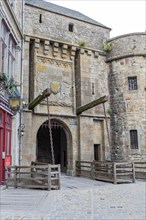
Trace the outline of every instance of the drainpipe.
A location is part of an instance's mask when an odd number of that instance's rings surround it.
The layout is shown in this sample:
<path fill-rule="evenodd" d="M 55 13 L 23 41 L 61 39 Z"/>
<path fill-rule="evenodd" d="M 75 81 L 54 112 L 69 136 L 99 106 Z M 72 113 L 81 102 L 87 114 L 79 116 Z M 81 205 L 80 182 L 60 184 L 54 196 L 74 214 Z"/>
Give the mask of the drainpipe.
<path fill-rule="evenodd" d="M 20 105 L 19 120 L 19 129 L 21 129 L 22 119 L 23 105 L 22 101 L 23 95 L 23 49 L 24 41 L 23 43 L 24 38 L 23 40 L 24 34 L 24 2 L 25 4 L 24 0 L 22 0 L 22 4 L 21 17 L 21 27 L 23 36 L 21 40 L 21 62 L 20 77 Z M 19 132 L 19 167 L 21 164 L 21 153 L 22 143 L 22 139 L 21 132 Z"/>

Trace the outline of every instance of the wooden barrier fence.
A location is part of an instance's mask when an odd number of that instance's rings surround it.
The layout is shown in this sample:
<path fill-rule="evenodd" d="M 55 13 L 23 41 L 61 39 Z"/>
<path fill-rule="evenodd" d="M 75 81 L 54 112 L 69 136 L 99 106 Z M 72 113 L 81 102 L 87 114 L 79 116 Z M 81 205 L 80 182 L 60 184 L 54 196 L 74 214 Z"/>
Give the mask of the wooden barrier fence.
<path fill-rule="evenodd" d="M 92 161 L 94 162 L 86 161 L 77 161 L 76 164 L 76 175 L 79 176 L 83 176 L 94 179 L 99 180 L 111 182 L 115 184 L 117 183 L 130 182 L 135 182 L 135 174 L 134 163 L 130 162 L 121 162 L 103 161 Z"/>
<path fill-rule="evenodd" d="M 146 161 L 136 161 L 134 162 L 135 166 L 135 174 L 136 178 L 141 179 L 145 179 L 146 181 Z"/>
<path fill-rule="evenodd" d="M 33 188 L 38 188 L 51 190 L 52 189 L 60 189 L 60 165 L 53 165 L 50 164 L 46 165 L 42 165 L 22 166 L 12 166 L 6 167 L 5 173 L 5 177 L 6 187 L 12 186 L 16 188 L 18 187 Z"/>

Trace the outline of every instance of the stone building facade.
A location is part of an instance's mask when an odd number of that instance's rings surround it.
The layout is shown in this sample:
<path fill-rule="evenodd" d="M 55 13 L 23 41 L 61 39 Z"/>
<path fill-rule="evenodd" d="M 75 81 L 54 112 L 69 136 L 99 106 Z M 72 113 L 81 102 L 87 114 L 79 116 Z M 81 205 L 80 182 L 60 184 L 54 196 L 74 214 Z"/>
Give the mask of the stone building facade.
<path fill-rule="evenodd" d="M 25 3 L 24 28 L 24 57 L 23 94 L 24 102 L 29 103 L 54 82 L 60 83 L 61 89 L 57 95 L 52 94 L 49 98 L 49 102 L 55 155 L 55 162 L 61 164 L 61 170 L 71 175 L 75 173 L 75 160 L 99 160 L 137 158 L 143 158 L 146 156 L 145 135 L 146 131 L 145 126 L 145 76 L 145 33 L 134 34 L 118 37 L 113 39 L 109 39 L 110 28 L 99 23 L 78 12 L 58 6 L 44 1 L 26 0 Z M 45 100 L 30 111 L 27 107 L 23 109 L 23 122 L 25 125 L 25 134 L 22 141 L 22 159 L 21 164 L 30 165 L 31 161 L 46 162 L 51 163 L 51 155 L 48 124 L 47 106 Z M 76 109 L 106 94 L 110 99 L 105 104 L 105 108 L 107 115 L 105 118 L 103 105 L 97 106 L 77 116 Z M 112 50 L 108 53 L 104 52 L 103 43 L 107 41 L 112 43 Z M 112 132 L 110 140 L 108 138 L 108 130 Z M 135 86 L 135 78 L 137 82 L 138 87 Z M 109 128 L 106 127 L 106 120 Z"/>
<path fill-rule="evenodd" d="M 23 36 L 21 27 L 18 22 L 18 19 L 21 20 L 21 16 L 16 18 L 16 16 L 11 4 L 11 1 L 6 0 L 2 0 L 0 3 L 0 184 L 4 182 L 4 174 L 6 165 L 19 164 L 19 151 L 20 147 L 19 142 L 18 130 L 20 123 L 20 116 L 19 112 L 15 112 L 10 105 L 10 92 L 12 96 L 12 87 L 14 88 L 15 82 L 18 86 L 17 91 L 19 90 L 20 95 L 21 73 L 21 58 L 22 44 L 21 44 Z M 17 7 L 14 9 L 17 10 Z"/>

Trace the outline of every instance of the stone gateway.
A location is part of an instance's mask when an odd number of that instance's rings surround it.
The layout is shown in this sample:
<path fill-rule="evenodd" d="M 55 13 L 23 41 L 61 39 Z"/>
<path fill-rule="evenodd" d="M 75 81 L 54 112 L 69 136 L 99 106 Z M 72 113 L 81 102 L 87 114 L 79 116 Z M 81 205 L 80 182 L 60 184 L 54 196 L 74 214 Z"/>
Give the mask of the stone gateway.
<path fill-rule="evenodd" d="M 49 101 L 52 131 L 54 148 L 55 162 L 61 164 L 61 171 L 71 175 L 75 175 L 75 160 L 106 160 L 113 159 L 117 160 L 142 159 L 146 158 L 146 123 L 145 112 L 146 102 L 145 67 L 146 47 L 145 43 L 146 33 L 139 33 L 129 34 L 109 39 L 109 34 L 111 29 L 97 22 L 78 12 L 52 4 L 42 0 L 26 0 L 24 11 L 24 60 L 23 93 L 24 101 L 28 104 L 47 88 L 50 88 L 52 82 L 57 82 L 60 86 L 60 91 L 56 94 L 51 94 Z M 22 139 L 22 157 L 21 164 L 30 165 L 30 161 L 36 161 L 44 163 L 51 163 L 50 143 L 47 120 L 47 106 L 44 99 L 40 104 L 36 106 L 33 110 L 23 109 L 23 122 L 25 125 L 25 135 Z M 105 104 L 105 112 L 102 104 L 94 107 L 86 111 L 79 115 L 76 114 L 76 109 L 89 103 L 103 96 L 108 96 L 108 100 Z M 110 138 L 108 138 L 108 132 L 109 130 Z"/>

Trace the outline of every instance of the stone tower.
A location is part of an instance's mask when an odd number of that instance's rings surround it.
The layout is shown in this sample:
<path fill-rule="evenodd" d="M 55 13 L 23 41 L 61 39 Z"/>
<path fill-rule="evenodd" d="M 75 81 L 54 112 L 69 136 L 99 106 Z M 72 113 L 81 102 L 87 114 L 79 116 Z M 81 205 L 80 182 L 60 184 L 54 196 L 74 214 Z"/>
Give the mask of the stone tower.
<path fill-rule="evenodd" d="M 111 116 L 111 128 L 112 152 L 112 158 L 117 160 L 126 159 L 141 159 L 146 157 L 146 83 L 146 65 L 146 33 L 134 33 L 117 37 L 112 39 L 108 41 L 112 44 L 112 48 L 111 52 L 107 56 L 107 63 L 109 66 L 109 75 L 108 80 L 110 96 Z"/>

